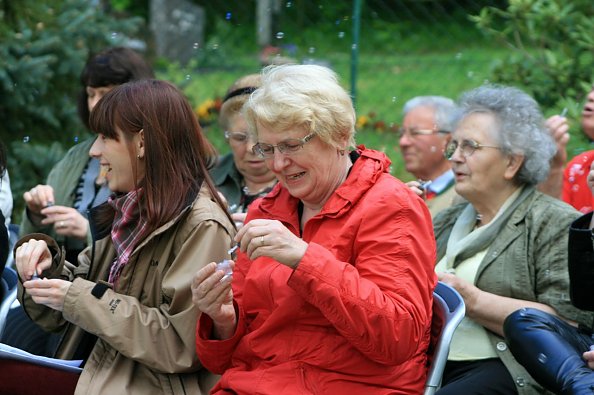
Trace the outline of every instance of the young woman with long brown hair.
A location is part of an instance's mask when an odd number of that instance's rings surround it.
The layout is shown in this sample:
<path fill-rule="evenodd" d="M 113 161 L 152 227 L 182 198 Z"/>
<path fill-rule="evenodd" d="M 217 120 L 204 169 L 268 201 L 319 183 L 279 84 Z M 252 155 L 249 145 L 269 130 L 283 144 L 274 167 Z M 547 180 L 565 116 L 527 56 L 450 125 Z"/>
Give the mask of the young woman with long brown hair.
<path fill-rule="evenodd" d="M 29 235 L 18 243 L 16 262 L 21 282 L 19 297 L 29 315 L 47 331 L 70 326 L 58 349 L 59 358 L 81 358 L 87 360 L 75 393 L 111 393 L 143 394 L 152 393 L 207 393 L 214 380 L 213 376 L 202 368 L 195 351 L 194 343 L 197 309 L 192 303 L 190 286 L 194 273 L 210 262 L 225 259 L 235 229 L 208 175 L 207 169 L 215 159 L 215 152 L 203 135 L 190 106 L 180 91 L 168 83 L 155 80 L 145 80 L 125 84 L 115 88 L 101 99 L 91 114 L 90 126 L 99 135 L 89 153 L 109 169 L 106 177 L 110 189 L 115 192 L 106 203 L 94 209 L 89 217 L 94 244 L 79 255 L 78 262 L 64 262 L 64 256 L 53 239 L 40 234 Z M 41 279 L 31 279 L 38 272 Z"/>

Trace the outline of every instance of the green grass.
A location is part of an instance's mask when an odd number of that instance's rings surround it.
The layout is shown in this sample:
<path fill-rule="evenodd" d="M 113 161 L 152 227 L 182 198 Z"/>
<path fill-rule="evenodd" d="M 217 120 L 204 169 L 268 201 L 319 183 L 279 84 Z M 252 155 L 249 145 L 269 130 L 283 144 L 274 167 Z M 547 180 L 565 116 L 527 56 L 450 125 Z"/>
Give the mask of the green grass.
<path fill-rule="evenodd" d="M 503 56 L 505 52 L 501 48 L 469 47 L 463 50 L 453 49 L 435 52 L 382 54 L 362 52 L 359 57 L 356 104 L 358 116 L 374 114 L 373 121 L 383 121 L 387 127 L 400 124 L 402 107 L 407 100 L 418 95 L 443 95 L 455 99 L 464 91 L 480 85 L 488 78 L 491 62 L 499 56 Z M 206 100 L 223 96 L 227 88 L 236 79 L 245 74 L 259 71 L 259 64 L 253 56 L 246 55 L 242 57 L 235 57 L 235 67 L 204 71 L 199 69 L 172 67 L 159 72 L 159 77 L 170 80 L 182 88 L 195 107 Z M 357 131 L 356 141 L 360 144 L 386 152 L 393 162 L 392 173 L 398 177 L 407 180 L 412 177 L 404 170 L 399 152 L 396 134 L 392 130 L 378 131 L 368 127 Z M 351 74 L 350 54 L 343 52 L 337 53 L 318 51 L 317 60 L 328 62 L 337 73 L 344 87 L 350 91 Z M 216 123 L 205 127 L 205 132 L 212 143 L 223 153 L 228 150 Z"/>

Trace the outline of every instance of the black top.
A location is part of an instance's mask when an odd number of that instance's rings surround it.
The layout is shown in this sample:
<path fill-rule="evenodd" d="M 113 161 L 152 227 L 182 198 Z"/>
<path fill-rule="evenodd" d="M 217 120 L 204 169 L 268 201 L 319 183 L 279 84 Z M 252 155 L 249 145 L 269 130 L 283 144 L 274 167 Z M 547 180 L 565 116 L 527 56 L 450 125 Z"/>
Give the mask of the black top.
<path fill-rule="evenodd" d="M 570 226 L 568 244 L 568 265 L 570 281 L 570 295 L 572 303 L 575 307 L 585 310 L 594 311 L 594 260 L 593 233 L 589 226 L 592 216 L 592 212 L 575 220 Z"/>

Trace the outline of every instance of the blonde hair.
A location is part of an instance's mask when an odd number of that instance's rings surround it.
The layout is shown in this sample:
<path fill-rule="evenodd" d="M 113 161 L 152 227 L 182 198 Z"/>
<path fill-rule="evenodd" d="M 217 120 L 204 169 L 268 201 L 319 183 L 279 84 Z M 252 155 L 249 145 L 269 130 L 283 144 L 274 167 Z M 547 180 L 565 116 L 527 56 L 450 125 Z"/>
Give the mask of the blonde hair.
<path fill-rule="evenodd" d="M 257 125 L 260 124 L 273 129 L 279 132 L 283 132 L 296 127 L 302 127 L 309 133 L 315 132 L 323 142 L 340 149 L 344 149 L 342 142 L 346 141 L 349 146 L 355 147 L 354 141 L 356 117 L 351 98 L 344 88 L 340 86 L 336 75 L 333 71 L 326 67 L 315 65 L 283 65 L 279 66 L 268 66 L 262 70 L 262 86 L 252 94 L 244 107 L 244 113 L 250 130 L 257 135 Z"/>
<path fill-rule="evenodd" d="M 259 87 L 261 84 L 261 74 L 250 74 L 240 78 L 234 82 L 232 86 L 229 88 L 221 106 L 219 117 L 219 124 L 222 130 L 227 130 L 234 115 L 241 113 L 242 106 L 247 102 L 252 91 Z"/>

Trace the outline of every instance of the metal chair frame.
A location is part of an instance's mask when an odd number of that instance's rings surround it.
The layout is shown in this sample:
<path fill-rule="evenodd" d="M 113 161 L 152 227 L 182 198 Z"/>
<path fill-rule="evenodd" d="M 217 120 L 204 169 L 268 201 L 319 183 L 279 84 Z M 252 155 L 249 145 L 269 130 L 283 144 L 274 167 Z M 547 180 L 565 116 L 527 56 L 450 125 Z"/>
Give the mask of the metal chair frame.
<path fill-rule="evenodd" d="M 436 337 L 432 341 L 433 346 L 429 356 L 431 361 L 428 372 L 425 387 L 424 395 L 433 395 L 440 387 L 443 373 L 449 352 L 451 340 L 456 329 L 464 317 L 465 313 L 465 304 L 460 294 L 453 288 L 441 282 L 438 282 L 433 294 L 434 297 L 432 327 L 431 334 Z"/>

